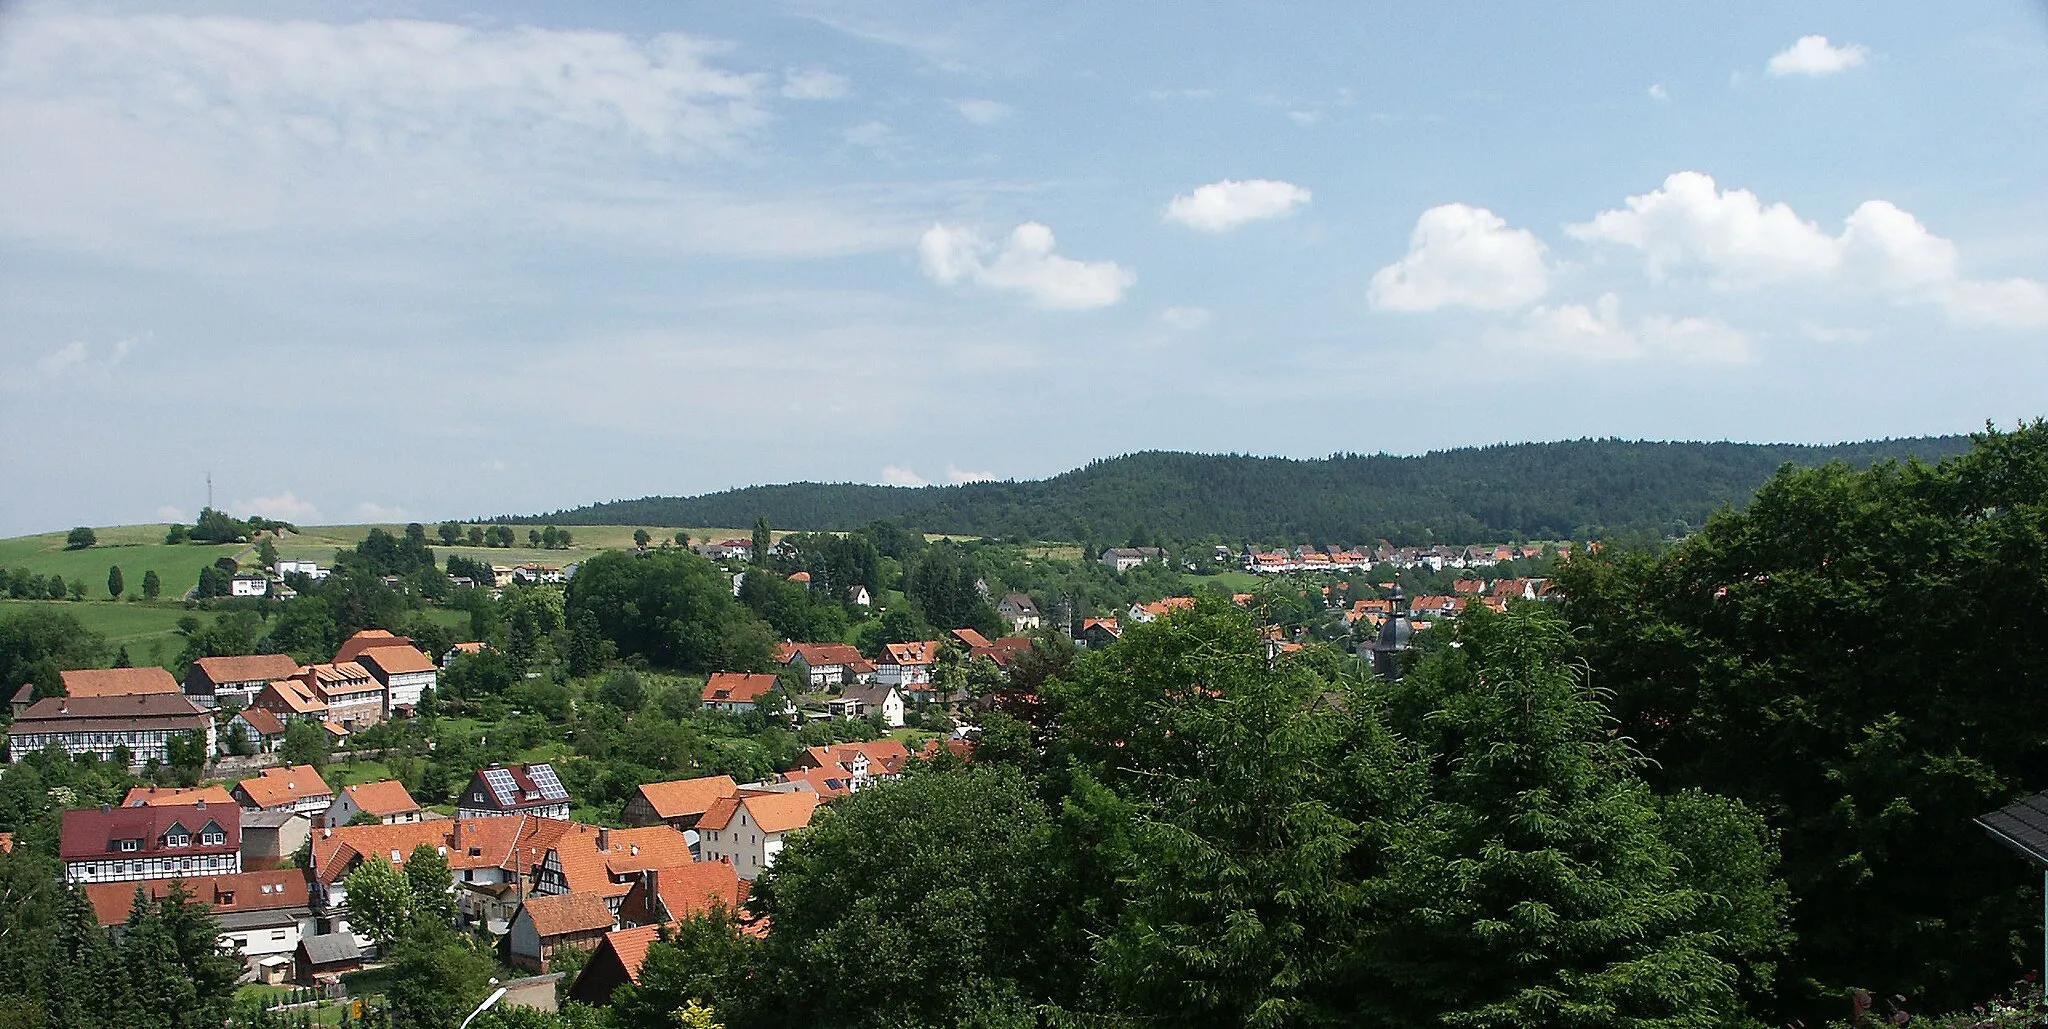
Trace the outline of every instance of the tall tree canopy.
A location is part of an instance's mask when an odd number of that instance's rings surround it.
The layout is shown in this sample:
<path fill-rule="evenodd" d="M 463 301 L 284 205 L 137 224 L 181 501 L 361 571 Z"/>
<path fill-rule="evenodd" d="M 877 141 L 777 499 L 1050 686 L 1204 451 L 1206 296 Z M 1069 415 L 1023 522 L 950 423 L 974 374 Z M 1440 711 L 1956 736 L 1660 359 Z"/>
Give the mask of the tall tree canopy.
<path fill-rule="evenodd" d="M 582 563 L 567 590 L 567 616 L 571 625 L 586 611 L 606 637 L 615 642 L 621 655 L 640 655 L 657 664 L 689 671 L 756 671 L 768 666 L 775 641 L 768 627 L 734 599 L 730 582 L 714 564 L 692 553 L 675 549 L 634 555 L 616 551 L 600 554 Z"/>
<path fill-rule="evenodd" d="M 1799 941 L 1778 984 L 1796 1014 L 1847 987 L 1862 986 L 1944 1006 L 1974 1001 L 2011 982 L 2038 958 L 2039 874 L 1985 839 L 1971 818 L 2048 784 L 2048 427 L 2038 422 L 2009 433 L 1986 430 L 1969 453 L 1934 466 L 1916 463 L 1782 471 L 1740 512 L 1726 512 L 1667 554 L 1623 553 L 1571 563 L 1563 577 L 1571 620 L 1588 627 L 1584 652 L 1615 700 L 1622 728 L 1656 762 L 1644 773 L 1664 787 L 1693 786 L 1743 799 L 1780 833 Z"/>

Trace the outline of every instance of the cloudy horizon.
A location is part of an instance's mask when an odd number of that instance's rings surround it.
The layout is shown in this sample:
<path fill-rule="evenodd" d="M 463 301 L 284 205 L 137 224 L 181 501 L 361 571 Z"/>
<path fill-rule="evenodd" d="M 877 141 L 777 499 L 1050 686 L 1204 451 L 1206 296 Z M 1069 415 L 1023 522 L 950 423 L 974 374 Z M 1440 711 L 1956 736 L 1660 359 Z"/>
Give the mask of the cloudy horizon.
<path fill-rule="evenodd" d="M 1447 6 L 1230 8 L 1187 18 L 1164 6 L 781 2 L 699 9 L 640 4 L 466 6 L 422 0 L 330 4 L 207 1 L 168 13 L 135 3 L 22 3 L 0 13 L 0 349 L 0 535 L 191 516 L 210 471 L 223 506 L 300 521 L 435 520 L 798 480 L 921 485 L 1049 476 L 1115 454 L 1154 449 L 1316 456 L 1595 436 L 1817 443 L 1962 432 L 2048 413 L 2048 196 L 2048 18 L 2025 0 L 1957 9 L 1838 3 L 1731 11 L 1501 12 L 1483 25 Z"/>

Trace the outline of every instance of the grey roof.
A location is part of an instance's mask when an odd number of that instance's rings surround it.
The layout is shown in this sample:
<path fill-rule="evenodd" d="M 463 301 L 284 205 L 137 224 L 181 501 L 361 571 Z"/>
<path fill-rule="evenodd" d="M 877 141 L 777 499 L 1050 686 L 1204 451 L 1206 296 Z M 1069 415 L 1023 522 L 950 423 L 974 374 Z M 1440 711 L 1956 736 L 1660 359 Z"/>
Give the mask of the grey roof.
<path fill-rule="evenodd" d="M 321 965 L 339 962 L 360 960 L 362 956 L 352 933 L 335 933 L 304 937 L 301 944 L 312 964 Z"/>
<path fill-rule="evenodd" d="M 888 693 L 898 690 L 893 684 L 871 683 L 848 685 L 843 690 L 841 699 L 857 700 L 866 705 L 879 706 L 885 703 Z"/>
<path fill-rule="evenodd" d="M 242 825 L 245 831 L 252 828 L 265 829 L 277 829 L 295 820 L 311 822 L 309 818 L 301 813 L 282 810 L 245 810 L 241 818 Z"/>
<path fill-rule="evenodd" d="M 2048 792 L 2044 792 L 1977 818 L 1976 822 L 1996 839 L 2010 848 L 2038 863 L 2048 865 Z"/>
<path fill-rule="evenodd" d="M 305 907 L 263 910 L 215 912 L 215 917 L 222 930 L 239 930 L 288 927 L 303 919 L 313 918 L 311 908 Z"/>

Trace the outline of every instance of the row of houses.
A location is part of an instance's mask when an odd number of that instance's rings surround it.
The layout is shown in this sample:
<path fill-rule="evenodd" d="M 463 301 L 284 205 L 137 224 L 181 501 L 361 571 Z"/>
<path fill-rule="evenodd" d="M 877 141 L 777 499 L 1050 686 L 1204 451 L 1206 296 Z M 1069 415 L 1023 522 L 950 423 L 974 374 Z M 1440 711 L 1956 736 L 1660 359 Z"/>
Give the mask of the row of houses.
<path fill-rule="evenodd" d="M 1274 574 L 1313 571 L 1361 571 L 1385 565 L 1404 570 L 1423 568 L 1438 572 L 1446 568 L 1486 568 L 1516 560 L 1544 557 L 1546 548 L 1538 545 L 1490 545 L 1415 547 L 1395 547 L 1384 542 L 1371 549 L 1305 546 L 1265 551 L 1247 545 L 1235 556 L 1244 570 L 1261 574 Z M 1555 554 L 1568 558 L 1575 545 L 1569 540 L 1554 545 Z M 1230 560 L 1231 554 L 1227 548 L 1217 547 L 1217 560 Z"/>

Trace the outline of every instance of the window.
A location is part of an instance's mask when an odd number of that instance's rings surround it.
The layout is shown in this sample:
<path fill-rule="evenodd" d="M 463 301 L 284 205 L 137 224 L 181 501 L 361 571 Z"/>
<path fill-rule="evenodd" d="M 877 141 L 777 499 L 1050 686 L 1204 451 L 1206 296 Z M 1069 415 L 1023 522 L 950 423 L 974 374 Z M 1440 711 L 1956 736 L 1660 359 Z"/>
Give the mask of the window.
<path fill-rule="evenodd" d="M 285 939 L 287 934 L 285 930 L 273 930 L 270 937 L 274 941 L 281 941 Z"/>
<path fill-rule="evenodd" d="M 121 840 L 121 850 L 124 852 L 135 852 L 139 850 L 139 840 Z"/>

